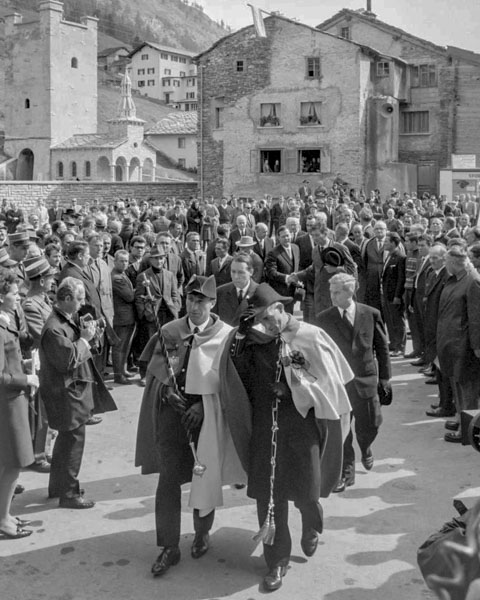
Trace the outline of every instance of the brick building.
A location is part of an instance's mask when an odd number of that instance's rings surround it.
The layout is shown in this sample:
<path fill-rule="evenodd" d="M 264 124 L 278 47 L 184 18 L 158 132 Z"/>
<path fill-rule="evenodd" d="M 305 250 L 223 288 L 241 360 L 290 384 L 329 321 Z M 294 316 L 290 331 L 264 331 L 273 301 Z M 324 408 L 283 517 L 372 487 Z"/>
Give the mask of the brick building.
<path fill-rule="evenodd" d="M 416 167 L 398 161 L 398 107 L 407 97 L 405 60 L 349 40 L 276 15 L 265 19 L 267 38 L 257 38 L 253 27 L 247 27 L 223 38 L 196 58 L 199 68 L 199 165 L 200 193 L 204 196 L 227 194 L 245 196 L 289 194 L 298 189 L 305 178 L 315 186 L 318 180 L 332 180 L 339 171 L 355 188 L 393 187 L 416 189 Z M 381 77 L 376 76 L 382 64 L 390 67 Z"/>
<path fill-rule="evenodd" d="M 418 192 L 441 192 L 447 195 L 469 191 L 478 193 L 480 189 L 480 173 L 476 168 L 480 163 L 480 140 L 476 130 L 480 113 L 480 55 L 457 48 L 438 46 L 381 21 L 371 11 L 343 9 L 317 27 L 322 31 L 364 44 L 371 45 L 380 52 L 386 52 L 405 61 L 408 65 L 406 72 L 407 95 L 399 105 L 399 160 L 416 164 L 418 171 Z M 470 168 L 441 178 L 446 181 L 450 178 L 450 185 L 440 185 L 440 170 L 452 171 L 452 155 L 468 155 Z M 380 77 L 388 71 L 389 65 L 380 65 L 376 75 Z"/>

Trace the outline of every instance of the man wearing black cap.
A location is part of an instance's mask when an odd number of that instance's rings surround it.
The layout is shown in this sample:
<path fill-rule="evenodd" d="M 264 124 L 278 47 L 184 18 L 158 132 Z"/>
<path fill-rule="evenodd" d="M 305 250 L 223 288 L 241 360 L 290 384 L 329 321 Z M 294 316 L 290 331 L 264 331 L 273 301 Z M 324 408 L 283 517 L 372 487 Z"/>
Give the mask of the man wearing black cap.
<path fill-rule="evenodd" d="M 201 558 L 209 549 L 209 532 L 213 523 L 215 507 L 222 505 L 221 483 L 243 482 L 245 477 L 225 424 L 218 397 L 219 385 L 218 372 L 211 369 L 215 354 L 231 328 L 210 312 L 216 301 L 215 278 L 194 275 L 186 286 L 186 316 L 164 325 L 162 332 L 165 348 L 156 336 L 150 341 L 141 358 L 148 362 L 146 384 L 139 420 L 135 464 L 142 467 L 143 474 L 156 472 L 160 474 L 156 495 L 155 513 L 156 517 L 157 545 L 163 548 L 152 568 L 153 576 L 160 576 L 180 561 L 181 484 L 192 481 L 189 505 L 194 508 L 194 523 L 195 535 L 191 549 L 192 558 Z M 207 468 L 201 476 L 192 472 L 194 464 L 203 463 Z M 167 366 L 166 351 L 178 386 L 174 386 Z M 195 463 L 189 442 L 195 443 L 199 463 Z"/>
<path fill-rule="evenodd" d="M 342 445 L 349 427 L 350 404 L 344 386 L 354 375 L 334 341 L 319 328 L 296 320 L 285 308 L 293 299 L 281 296 L 267 284 L 263 283 L 257 287 L 241 320 L 239 328 L 229 335 L 220 362 L 221 400 L 237 452 L 248 475 L 248 496 L 256 499 L 259 523 L 262 527 L 258 536 L 264 543 L 264 555 L 269 571 L 263 581 L 266 592 L 280 588 L 290 560 L 291 540 L 288 524 L 288 501 L 293 501 L 302 514 L 302 550 L 307 557 L 315 553 L 323 526 L 323 514 L 318 498 L 328 496 L 337 483 L 341 473 Z M 254 322 L 263 328 L 264 332 L 253 326 Z"/>

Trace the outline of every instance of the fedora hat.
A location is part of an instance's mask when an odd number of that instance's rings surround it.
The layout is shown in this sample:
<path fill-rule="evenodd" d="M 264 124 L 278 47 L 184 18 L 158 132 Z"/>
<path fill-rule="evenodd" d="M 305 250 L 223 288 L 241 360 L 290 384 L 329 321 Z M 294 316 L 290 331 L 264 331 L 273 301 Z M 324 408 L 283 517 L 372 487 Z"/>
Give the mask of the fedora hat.
<path fill-rule="evenodd" d="M 247 247 L 251 247 L 255 246 L 255 242 L 251 236 L 241 236 L 240 240 L 236 241 L 236 246 L 240 248 Z"/>
<path fill-rule="evenodd" d="M 10 259 L 7 249 L 5 247 L 1 247 L 3 248 L 0 248 L 0 266 L 6 268 L 12 267 L 13 266 L 17 264 L 14 260 Z"/>
<path fill-rule="evenodd" d="M 335 267 L 339 267 L 344 265 L 344 258 L 341 252 L 337 249 L 333 247 L 327 247 L 322 251 L 321 256 L 322 261 L 327 265 Z"/>
<path fill-rule="evenodd" d="M 56 274 L 56 270 L 50 266 L 47 260 L 42 256 L 37 257 L 33 257 L 22 262 L 25 269 L 25 273 L 28 279 L 34 279 L 43 276 L 52 276 Z"/>
<path fill-rule="evenodd" d="M 271 286 L 266 283 L 259 284 L 250 298 L 248 308 L 252 310 L 255 315 L 257 315 L 273 304 L 279 302 L 283 303 L 284 305 L 289 304 L 293 301 L 293 297 L 285 297 L 278 294 Z"/>
<path fill-rule="evenodd" d="M 153 246 L 150 252 L 150 258 L 164 258 L 166 255 L 164 249 L 157 246 Z"/>
<path fill-rule="evenodd" d="M 185 289 L 185 294 L 193 293 L 197 294 L 202 295 L 210 299 L 215 300 L 217 296 L 216 291 L 216 283 L 214 275 L 208 277 L 196 275 L 193 275 L 189 281 Z"/>

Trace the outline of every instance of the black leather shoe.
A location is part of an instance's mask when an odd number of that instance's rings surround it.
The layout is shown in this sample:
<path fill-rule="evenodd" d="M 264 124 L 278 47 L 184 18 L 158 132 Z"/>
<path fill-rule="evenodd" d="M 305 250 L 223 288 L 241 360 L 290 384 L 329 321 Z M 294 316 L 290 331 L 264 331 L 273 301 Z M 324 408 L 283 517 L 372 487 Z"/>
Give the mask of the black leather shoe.
<path fill-rule="evenodd" d="M 450 411 L 446 410 L 443 408 L 439 407 L 439 408 L 425 411 L 427 416 L 441 418 L 452 417 L 455 415 L 455 411 Z"/>
<path fill-rule="evenodd" d="M 437 404 L 439 403 L 435 404 L 434 403 L 430 405 L 432 409 L 437 409 L 439 408 L 439 404 Z"/>
<path fill-rule="evenodd" d="M 181 555 L 180 550 L 178 546 L 169 546 L 165 547 L 152 566 L 151 571 L 154 576 L 155 577 L 163 575 L 171 566 L 175 566 L 180 561 Z"/>
<path fill-rule="evenodd" d="M 301 540 L 301 546 L 302 550 L 307 557 L 313 556 L 317 548 L 318 544 L 318 534 L 315 529 L 310 528 L 303 532 Z"/>
<path fill-rule="evenodd" d="M 417 353 L 413 352 L 412 352 L 408 354 L 404 354 L 404 358 L 407 359 L 412 359 L 419 358 L 419 355 Z"/>
<path fill-rule="evenodd" d="M 49 490 L 48 494 L 48 498 L 59 498 L 60 496 L 61 495 L 57 492 L 53 490 L 51 491 Z M 83 496 L 85 492 L 85 490 L 84 488 L 80 488 L 79 491 L 80 496 Z"/>
<path fill-rule="evenodd" d="M 355 481 L 355 479 L 350 477 L 348 478 L 342 477 L 339 481 L 335 488 L 332 491 L 332 493 L 340 493 L 345 491 L 346 487 L 349 487 L 354 485 Z"/>
<path fill-rule="evenodd" d="M 413 366 L 424 366 L 427 364 L 423 358 L 421 357 L 416 360 L 409 363 Z"/>
<path fill-rule="evenodd" d="M 86 500 L 83 496 L 77 496 L 79 497 L 64 498 L 59 501 L 59 508 L 78 509 L 89 509 L 95 507 L 95 502 L 90 500 Z"/>
<path fill-rule="evenodd" d="M 436 377 L 432 377 L 432 378 L 427 379 L 424 383 L 428 385 L 437 385 L 438 383 Z"/>
<path fill-rule="evenodd" d="M 282 585 L 282 579 L 286 573 L 286 567 L 282 566 L 277 566 L 270 570 L 270 572 L 264 577 L 263 582 L 263 586 L 266 591 L 275 591 L 279 589 Z"/>
<path fill-rule="evenodd" d="M 197 559 L 201 557 L 208 551 L 209 547 L 209 534 L 208 533 L 204 534 L 195 534 L 191 549 L 191 554 L 192 558 Z"/>
<path fill-rule="evenodd" d="M 445 423 L 445 429 L 452 431 L 458 431 L 458 430 L 460 426 L 459 422 L 455 421 L 447 420 Z"/>
<path fill-rule="evenodd" d="M 113 381 L 114 381 L 115 384 L 124 385 L 131 385 L 132 383 L 132 381 L 125 376 L 123 375 L 119 375 L 121 376 L 115 376 Z"/>
<path fill-rule="evenodd" d="M 448 431 L 444 436 L 444 440 L 448 442 L 457 443 L 461 443 L 462 439 L 462 435 L 460 431 Z"/>
<path fill-rule="evenodd" d="M 361 459 L 362 464 L 367 471 L 371 470 L 374 464 L 374 458 L 372 453 L 371 448 L 368 448 L 362 456 Z"/>

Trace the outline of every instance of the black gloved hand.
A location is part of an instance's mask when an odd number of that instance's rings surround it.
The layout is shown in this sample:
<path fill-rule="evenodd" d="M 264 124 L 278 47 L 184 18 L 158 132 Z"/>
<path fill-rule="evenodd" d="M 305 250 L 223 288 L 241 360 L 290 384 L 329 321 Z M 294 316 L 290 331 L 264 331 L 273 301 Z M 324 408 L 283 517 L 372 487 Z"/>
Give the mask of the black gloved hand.
<path fill-rule="evenodd" d="M 238 334 L 244 336 L 249 332 L 254 323 L 255 314 L 255 310 L 252 308 L 248 308 L 241 314 L 239 322 Z"/>
<path fill-rule="evenodd" d="M 177 394 L 170 388 L 165 394 L 165 399 L 168 404 L 177 412 L 181 414 L 185 413 L 186 405 L 186 400 L 181 395 Z"/>
<path fill-rule="evenodd" d="M 201 401 L 194 404 L 183 414 L 182 419 L 182 425 L 188 429 L 186 430 L 191 431 L 200 427 L 202 423 L 204 418 L 204 413 L 203 404 Z"/>

